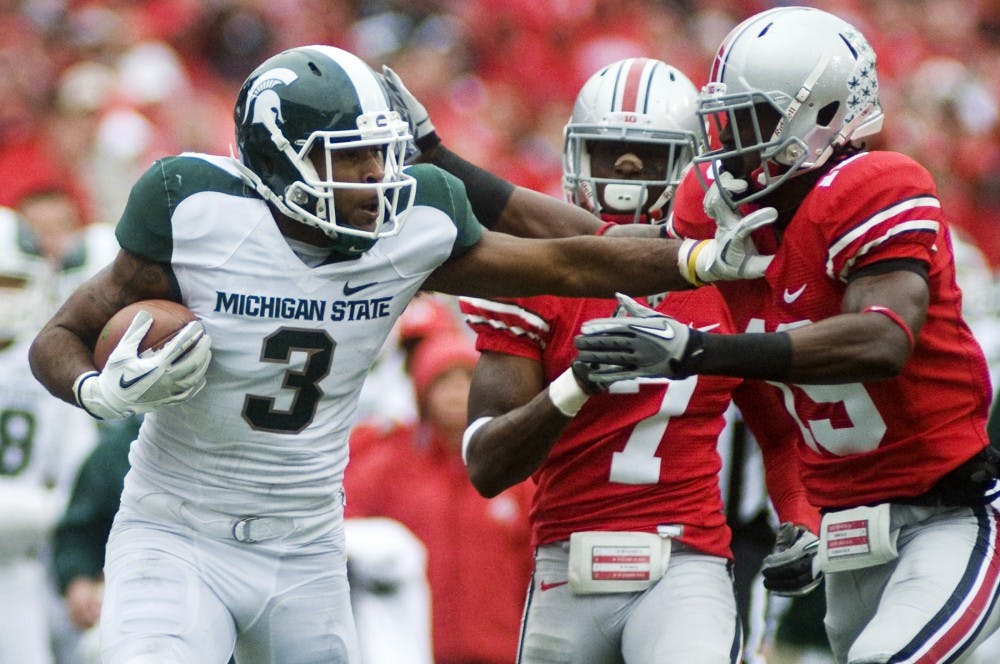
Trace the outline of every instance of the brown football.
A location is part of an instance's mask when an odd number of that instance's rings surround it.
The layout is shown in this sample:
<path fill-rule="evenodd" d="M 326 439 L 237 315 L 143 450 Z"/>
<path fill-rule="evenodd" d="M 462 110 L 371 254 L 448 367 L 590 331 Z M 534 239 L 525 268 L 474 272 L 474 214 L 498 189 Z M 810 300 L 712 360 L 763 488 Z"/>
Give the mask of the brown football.
<path fill-rule="evenodd" d="M 102 370 L 110 354 L 120 341 L 138 311 L 143 310 L 149 311 L 153 317 L 152 326 L 140 343 L 139 348 L 140 353 L 148 349 L 161 347 L 189 322 L 196 319 L 194 313 L 184 305 L 172 301 L 160 299 L 153 299 L 135 302 L 118 311 L 106 324 L 99 335 L 94 350 L 94 362 L 97 369 Z"/>

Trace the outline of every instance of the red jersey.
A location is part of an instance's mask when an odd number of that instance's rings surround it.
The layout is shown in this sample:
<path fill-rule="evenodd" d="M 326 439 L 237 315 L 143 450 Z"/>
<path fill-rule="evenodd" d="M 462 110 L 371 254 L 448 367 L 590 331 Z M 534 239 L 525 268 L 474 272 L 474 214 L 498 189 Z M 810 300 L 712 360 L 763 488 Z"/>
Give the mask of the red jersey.
<path fill-rule="evenodd" d="M 427 580 L 432 594 L 432 639 L 435 662 L 477 662 L 503 664 L 515 661 L 516 657 L 524 595 L 529 584 L 533 561 L 527 517 L 532 489 L 529 483 L 519 483 L 491 499 L 481 497 L 469 481 L 460 453 L 424 426 L 399 425 L 388 431 L 380 426 L 361 425 L 351 435 L 352 458 L 345 472 L 344 486 L 347 497 L 346 517 L 385 516 L 403 523 L 427 548 Z M 489 593 L 477 592 L 479 588 L 489 588 Z"/>
<path fill-rule="evenodd" d="M 851 272 L 872 264 L 892 259 L 915 259 L 928 265 L 929 305 L 926 320 L 901 374 L 888 380 L 836 385 L 805 385 L 770 383 L 769 394 L 760 394 L 770 412 L 762 418 L 758 438 L 766 438 L 772 425 L 797 432 L 804 483 L 811 502 L 819 507 L 838 508 L 916 496 L 926 492 L 937 480 L 986 446 L 985 424 L 991 391 L 984 355 L 961 315 L 961 294 L 956 284 L 950 236 L 930 174 L 912 159 L 894 152 L 867 152 L 845 159 L 816 183 L 778 239 L 777 230 L 769 227 L 755 232 L 754 242 L 762 253 L 775 255 L 762 280 L 719 283 L 738 329 L 747 332 L 777 332 L 838 315 Z M 702 211 L 703 190 L 692 171 L 677 190 L 670 227 L 679 237 L 712 237 L 715 225 Z"/>
<path fill-rule="evenodd" d="M 592 396 L 567 426 L 542 465 L 532 474 L 536 485 L 531 514 L 533 544 L 540 545 L 567 539 L 573 532 L 590 530 L 656 532 L 657 525 L 676 524 L 684 526 L 680 540 L 698 551 L 730 558 L 729 536 L 720 496 L 718 474 L 721 463 L 716 449 L 731 391 L 741 380 L 724 377 L 694 376 L 684 380 L 616 383 L 611 393 Z M 614 314 L 615 300 L 537 296 L 498 301 L 461 298 L 461 307 L 468 323 L 477 333 L 477 348 L 539 360 L 547 383 L 559 376 L 577 356 L 573 341 L 584 321 Z M 699 329 L 728 332 L 733 329 L 728 312 L 716 290 L 708 288 L 695 291 L 667 293 L 655 308 Z"/>

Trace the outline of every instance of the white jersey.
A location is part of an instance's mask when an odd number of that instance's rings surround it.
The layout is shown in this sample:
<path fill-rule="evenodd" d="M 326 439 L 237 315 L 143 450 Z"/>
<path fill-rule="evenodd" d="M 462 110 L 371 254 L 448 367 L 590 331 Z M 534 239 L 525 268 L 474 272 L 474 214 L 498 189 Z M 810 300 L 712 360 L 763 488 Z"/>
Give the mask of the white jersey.
<path fill-rule="evenodd" d="M 53 397 L 30 374 L 27 358 L 28 339 L 23 339 L 0 352 L 0 597 L 15 598 L 0 603 L 0 662 L 51 663 L 53 640 L 61 644 L 62 634 L 53 634 L 51 603 L 54 594 L 47 576 L 44 552 L 51 532 L 63 510 L 78 466 L 96 440 L 96 424 L 85 412 Z"/>
<path fill-rule="evenodd" d="M 952 245 L 955 256 L 956 280 L 962 291 L 962 314 L 982 348 L 989 368 L 994 395 L 1000 392 L 1000 282 L 991 270 L 988 261 L 977 246 L 961 231 L 952 230 Z"/>
<path fill-rule="evenodd" d="M 0 344 L 10 344 L 0 350 L 0 553 L 37 548 L 50 528 L 67 498 L 79 464 L 96 441 L 96 424 L 86 413 L 53 397 L 33 378 L 28 362 L 28 347 L 35 333 L 58 306 L 80 283 L 110 261 L 117 249 L 112 226 L 91 226 L 76 234 L 67 253 L 58 260 L 42 256 L 39 244 L 28 225 L 12 210 L 0 207 L 0 275 L 5 283 L 0 288 Z"/>
<path fill-rule="evenodd" d="M 0 557 L 28 552 L 42 544 L 65 505 L 78 465 L 96 442 L 96 428 L 92 419 L 84 412 L 51 396 L 31 375 L 27 359 L 28 340 L 23 340 L 0 352 Z"/>
<path fill-rule="evenodd" d="M 297 516 L 333 508 L 341 499 L 341 481 L 348 458 L 348 440 L 362 383 L 399 314 L 435 267 L 479 240 L 481 230 L 463 195 L 454 195 L 458 181 L 433 166 L 411 168 L 419 183 L 415 207 L 405 212 L 401 233 L 381 240 L 359 257 L 309 268 L 292 250 L 279 231 L 267 205 L 244 185 L 231 159 L 187 154 L 157 162 L 136 184 L 117 231 L 120 244 L 131 252 L 169 265 L 182 301 L 200 318 L 213 343 L 206 388 L 189 401 L 152 412 L 145 419 L 130 458 L 132 472 L 144 486 L 176 495 L 218 512 Z M 139 497 L 130 476 L 122 502 Z"/>

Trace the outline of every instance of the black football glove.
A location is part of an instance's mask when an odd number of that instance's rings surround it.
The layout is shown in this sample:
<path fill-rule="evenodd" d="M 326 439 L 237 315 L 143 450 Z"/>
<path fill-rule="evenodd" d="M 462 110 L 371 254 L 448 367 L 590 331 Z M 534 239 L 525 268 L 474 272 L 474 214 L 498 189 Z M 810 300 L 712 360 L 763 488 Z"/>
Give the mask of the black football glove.
<path fill-rule="evenodd" d="M 783 596 L 799 596 L 807 594 L 816 588 L 822 580 L 823 574 L 817 569 L 816 558 L 820 542 L 818 538 L 808 530 L 787 521 L 781 525 L 776 541 L 774 552 L 764 559 L 762 568 L 763 584 L 770 591 Z"/>
<path fill-rule="evenodd" d="M 585 379 L 593 384 L 606 385 L 620 381 L 641 378 L 682 378 L 694 373 L 695 363 L 702 350 L 701 332 L 694 330 L 672 318 L 645 307 L 627 296 L 618 293 L 619 311 L 628 315 L 590 320 L 583 324 L 580 335 L 575 338 L 574 343 Z"/>

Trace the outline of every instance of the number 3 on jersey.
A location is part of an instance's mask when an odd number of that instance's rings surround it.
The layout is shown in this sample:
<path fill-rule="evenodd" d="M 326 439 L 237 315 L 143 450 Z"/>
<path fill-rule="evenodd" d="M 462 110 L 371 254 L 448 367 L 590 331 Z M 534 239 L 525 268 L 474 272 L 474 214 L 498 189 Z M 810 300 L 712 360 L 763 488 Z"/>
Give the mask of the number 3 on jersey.
<path fill-rule="evenodd" d="M 284 410 L 275 408 L 275 398 L 248 394 L 245 398 L 242 415 L 252 428 L 279 433 L 299 433 L 313 421 L 322 391 L 318 384 L 329 373 L 336 344 L 325 331 L 282 327 L 264 339 L 260 361 L 289 364 L 294 350 L 307 354 L 302 370 L 289 369 L 285 372 L 282 387 L 293 391 L 290 408 Z"/>

